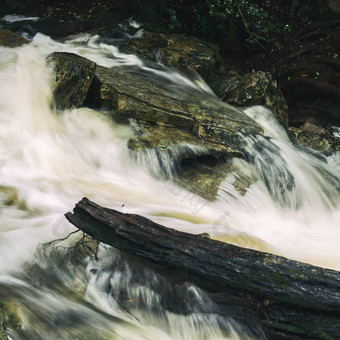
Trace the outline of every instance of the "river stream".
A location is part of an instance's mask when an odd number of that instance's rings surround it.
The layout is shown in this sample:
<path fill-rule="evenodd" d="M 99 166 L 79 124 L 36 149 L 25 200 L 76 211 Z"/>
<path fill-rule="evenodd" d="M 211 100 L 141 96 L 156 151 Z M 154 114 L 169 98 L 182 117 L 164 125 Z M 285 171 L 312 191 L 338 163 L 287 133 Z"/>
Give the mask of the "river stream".
<path fill-rule="evenodd" d="M 142 70 L 144 75 L 156 76 L 183 88 L 194 88 L 203 93 L 211 91 L 200 78 L 189 79 L 180 73 L 160 67 L 156 68 L 145 64 L 135 56 L 122 54 L 117 47 L 86 35 L 61 43 L 37 33 L 29 44 L 13 49 L 0 47 L 0 273 L 0 300 L 19 317 L 22 330 L 10 329 L 8 337 L 12 339 L 246 339 L 258 338 L 237 321 L 216 315 L 208 297 L 194 285 L 175 286 L 164 277 L 139 261 L 100 244 L 98 251 L 99 260 L 85 254 L 75 263 L 68 259 L 73 253 L 66 250 L 81 238 L 80 233 L 72 234 L 57 251 L 41 244 L 65 237 L 76 229 L 63 218 L 84 195 L 101 205 L 125 212 L 140 214 L 166 226 L 193 233 L 209 233 L 211 237 L 238 245 L 271 252 L 297 260 L 329 268 L 340 270 L 340 154 L 328 155 L 300 148 L 290 142 L 289 137 L 270 111 L 262 107 L 247 108 L 245 113 L 264 127 L 266 137 L 258 141 L 262 147 L 254 147 L 254 141 L 245 136 L 252 160 L 252 165 L 243 160 L 234 160 L 243 173 L 256 179 L 242 196 L 232 185 L 233 175 L 229 174 L 220 186 L 216 200 L 209 202 L 177 186 L 170 180 L 165 179 L 157 157 L 151 152 L 137 158 L 127 147 L 127 140 L 134 135 L 133 127 L 112 122 L 107 113 L 84 108 L 67 110 L 58 115 L 51 107 L 53 87 L 53 70 L 46 68 L 45 57 L 55 51 L 74 52 L 107 67 L 133 66 Z M 161 162 L 172 174 L 174 158 Z M 169 297 L 169 293 L 177 289 L 178 295 Z M 279 179 L 274 169 L 281 169 Z"/>

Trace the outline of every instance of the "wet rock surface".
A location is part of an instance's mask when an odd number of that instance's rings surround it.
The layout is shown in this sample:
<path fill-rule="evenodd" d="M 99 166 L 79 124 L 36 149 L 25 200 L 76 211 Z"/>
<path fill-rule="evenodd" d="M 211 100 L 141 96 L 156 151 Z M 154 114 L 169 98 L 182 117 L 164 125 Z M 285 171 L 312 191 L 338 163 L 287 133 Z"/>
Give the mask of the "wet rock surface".
<path fill-rule="evenodd" d="M 176 183 L 187 190 L 195 194 L 200 196 L 209 201 L 214 201 L 215 199 L 220 185 L 223 181 L 228 173 L 230 173 L 236 169 L 236 166 L 227 162 L 223 162 L 219 163 L 213 160 L 206 159 L 198 161 L 194 160 L 183 165 L 178 172 L 178 178 L 176 179 Z M 195 206 L 200 204 L 197 202 Z"/>
<path fill-rule="evenodd" d="M 54 85 L 55 83 L 54 97 L 56 108 L 60 110 L 71 108 L 75 108 L 83 106 L 90 86 L 93 79 L 96 66 L 96 64 L 87 59 L 71 53 L 57 52 L 59 53 L 53 53 L 47 57 L 47 63 L 54 68 L 55 74 Z"/>
<path fill-rule="evenodd" d="M 210 48 L 214 46 L 195 37 L 189 37 L 178 34 L 171 34 L 153 33 L 145 30 L 142 37 L 134 38 L 132 39 L 122 46 L 122 51 L 128 53 L 133 53 L 144 59 L 153 61 L 154 62 L 161 62 L 170 67 L 173 67 L 184 71 L 188 68 L 200 74 L 204 79 L 208 79 L 215 71 L 220 58 L 216 46 L 214 50 Z"/>
<path fill-rule="evenodd" d="M 290 127 L 289 129 L 294 135 L 297 141 L 301 146 L 313 149 L 313 150 L 322 151 L 326 153 L 331 153 L 340 151 L 340 138 L 334 134 L 334 129 L 327 124 L 320 120 L 315 118 L 310 118 L 298 128 L 294 127 Z"/>
<path fill-rule="evenodd" d="M 17 190 L 13 187 L 1 186 L 0 184 L 0 201 L 5 205 L 13 205 L 17 203 L 18 201 L 18 195 Z"/>
<path fill-rule="evenodd" d="M 4 29 L 0 29 L 0 46 L 9 47 L 16 47 L 21 46 L 28 43 L 28 40 L 17 34 L 11 31 Z"/>
<path fill-rule="evenodd" d="M 128 123 L 133 119 L 136 136 L 128 141 L 128 149 L 137 152 L 144 152 L 148 150 L 155 150 L 166 157 L 174 159 L 180 163 L 177 169 L 178 183 L 190 191 L 211 201 L 215 198 L 219 186 L 227 174 L 235 169 L 224 161 L 233 157 L 247 158 L 243 136 L 257 136 L 263 133 L 262 128 L 240 110 L 220 101 L 209 93 L 186 87 L 170 92 L 163 82 L 131 67 L 109 68 L 99 66 L 79 56 L 65 53 L 54 53 L 48 57 L 49 62 L 57 63 L 55 99 L 59 109 L 84 106 L 105 109 L 115 119 Z M 279 93 L 271 81 L 270 75 L 263 72 L 258 72 L 240 77 L 231 73 L 231 83 L 234 87 L 227 96 L 230 100 L 233 96 L 239 105 L 245 105 L 247 100 L 266 101 L 269 105 L 280 101 Z M 312 121 L 298 129 L 293 129 L 293 138 L 302 146 L 329 153 L 339 150 L 339 139 L 331 134 L 330 129 L 322 128 L 318 122 Z M 235 190 L 244 195 L 251 182 L 242 178 L 233 182 Z M 216 160 L 207 164 L 201 161 L 206 157 Z"/>
<path fill-rule="evenodd" d="M 156 124 L 152 124 L 140 121 L 138 130 L 141 135 L 131 139 L 128 142 L 128 148 L 132 150 L 139 151 L 151 149 L 156 149 L 167 153 L 171 156 L 175 157 L 180 160 L 183 159 L 194 158 L 202 154 L 208 154 L 217 157 L 222 157 L 230 154 L 229 148 L 222 145 L 201 139 L 196 136 L 188 130 L 184 129 L 180 129 L 172 126 L 163 126 Z M 235 153 L 235 156 L 242 156 L 242 153 Z"/>
<path fill-rule="evenodd" d="M 230 171 L 234 168 L 230 164 L 224 163 L 226 158 L 235 157 L 244 157 L 244 136 L 255 136 L 263 133 L 262 128 L 242 111 L 219 100 L 212 95 L 195 89 L 186 88 L 178 91 L 170 92 L 148 77 L 129 68 L 107 68 L 93 65 L 90 61 L 75 55 L 64 53 L 53 53 L 47 59 L 49 63 L 54 63 L 56 75 L 54 98 L 58 108 L 61 109 L 86 105 L 97 108 L 103 108 L 110 112 L 114 119 L 120 119 L 127 122 L 133 119 L 136 132 L 136 136 L 128 141 L 128 148 L 136 152 L 148 150 L 156 150 L 179 161 L 190 160 L 179 175 L 179 180 L 184 187 L 210 200 L 214 199 L 219 185 L 224 178 L 226 171 Z M 216 160 L 207 165 L 194 160 L 202 157 L 209 157 Z"/>
<path fill-rule="evenodd" d="M 269 72 L 258 71 L 245 74 L 243 77 L 236 72 L 230 71 L 227 75 L 220 78 L 215 85 L 215 90 L 220 98 L 224 101 L 232 105 L 241 107 L 257 105 L 262 105 L 267 107 L 272 110 L 274 114 L 286 124 L 288 124 L 288 107 L 286 102 L 277 86 L 277 83 Z"/>
<path fill-rule="evenodd" d="M 329 131 L 322 133 L 313 132 L 295 128 L 289 128 L 295 134 L 297 142 L 302 146 L 327 153 L 340 152 L 340 138 L 337 138 Z"/>
<path fill-rule="evenodd" d="M 206 145 L 212 149 L 219 150 L 226 156 L 242 156 L 243 152 L 241 135 L 255 135 L 263 133 L 262 128 L 254 121 L 246 116 L 242 111 L 214 99 L 211 95 L 195 91 L 189 91 L 183 95 L 179 94 L 172 95 L 164 89 L 137 74 L 114 68 L 108 69 L 99 65 L 95 73 L 95 77 L 88 96 L 93 99 L 92 104 L 98 106 L 102 105 L 124 116 L 161 125 L 169 125 L 186 131 L 191 137 L 191 141 L 195 138 L 199 146 Z M 144 139 L 144 145 L 150 144 L 150 146 L 157 144 L 161 133 L 158 132 L 154 143 L 149 137 Z M 130 148 L 141 149 L 136 143 L 130 143 Z M 200 101 L 187 101 L 193 97 L 200 98 Z M 178 132 L 174 140 L 180 139 Z M 215 148 L 211 143 L 218 144 Z M 169 135 L 171 140 L 171 132 Z"/>

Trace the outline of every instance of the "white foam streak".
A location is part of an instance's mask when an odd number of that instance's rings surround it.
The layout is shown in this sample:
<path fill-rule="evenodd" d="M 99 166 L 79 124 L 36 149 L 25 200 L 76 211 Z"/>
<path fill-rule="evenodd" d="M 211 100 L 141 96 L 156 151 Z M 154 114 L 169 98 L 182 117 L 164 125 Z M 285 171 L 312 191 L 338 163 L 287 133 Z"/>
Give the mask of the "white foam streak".
<path fill-rule="evenodd" d="M 28 17 L 20 15 L 6 15 L 0 19 L 10 23 L 21 21 L 32 21 L 34 22 L 39 20 L 39 17 Z"/>
<path fill-rule="evenodd" d="M 169 81 L 179 86 L 187 87 L 207 93 L 211 95 L 215 95 L 212 91 L 202 79 L 199 75 L 195 75 L 195 79 L 193 80 L 174 70 L 170 72 L 168 68 L 162 65 L 162 69 L 156 69 L 149 67 L 139 58 L 136 55 L 123 53 L 115 46 L 99 42 L 101 38 L 97 35 L 93 36 L 86 35 L 82 35 L 74 39 L 70 39 L 64 47 L 68 51 L 72 51 L 89 59 L 104 67 L 134 66 L 137 67 L 151 75 L 153 74 L 161 79 L 165 82 Z M 79 43 L 85 43 L 85 45 L 79 46 Z"/>

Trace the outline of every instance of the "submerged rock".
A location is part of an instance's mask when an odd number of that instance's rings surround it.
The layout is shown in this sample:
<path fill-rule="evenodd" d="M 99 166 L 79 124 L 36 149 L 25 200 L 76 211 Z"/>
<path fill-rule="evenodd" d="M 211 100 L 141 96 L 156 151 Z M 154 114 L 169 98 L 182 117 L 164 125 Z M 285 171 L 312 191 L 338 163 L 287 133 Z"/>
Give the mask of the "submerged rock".
<path fill-rule="evenodd" d="M 254 181 L 255 183 L 255 180 L 249 177 L 243 176 L 244 177 L 239 176 L 234 182 L 233 185 L 236 190 L 242 195 L 245 195 L 247 191 L 247 190 Z"/>
<path fill-rule="evenodd" d="M 22 322 L 19 316 L 19 312 L 17 306 L 13 303 L 8 301 L 0 303 L 0 340 L 8 340 L 13 338 L 20 338 L 23 334 L 22 326 Z"/>
<path fill-rule="evenodd" d="M 96 68 L 96 63 L 72 53 L 56 52 L 49 55 L 47 59 L 48 64 L 54 66 L 55 76 L 54 84 L 55 82 L 54 99 L 57 109 L 62 110 L 72 108 L 77 108 L 83 106 L 89 89 L 94 76 L 94 72 Z"/>
<path fill-rule="evenodd" d="M 168 152 L 170 156 L 174 156 L 175 152 L 178 160 L 190 158 L 194 158 L 202 154 L 208 154 L 217 157 L 221 157 L 227 155 L 227 154 L 231 156 L 230 149 L 223 145 L 218 144 L 199 138 L 186 129 L 181 129 L 171 126 L 163 126 L 140 121 L 138 124 L 138 130 L 142 135 L 130 139 L 128 142 L 128 148 L 132 150 L 138 151 L 150 149 L 157 149 L 161 151 Z M 242 153 L 235 153 L 234 156 L 242 157 Z"/>
<path fill-rule="evenodd" d="M 0 184 L 0 202 L 5 205 L 13 205 L 17 203 L 18 201 L 18 194 L 16 188 L 12 187 L 2 186 Z"/>
<path fill-rule="evenodd" d="M 9 30 L 1 29 L 0 30 L 0 46 L 11 47 L 16 47 L 21 46 L 28 43 L 29 41 L 21 36 Z"/>
<path fill-rule="evenodd" d="M 193 193 L 202 197 L 207 200 L 212 201 L 215 199 L 220 185 L 227 175 L 236 169 L 236 166 L 227 162 L 219 163 L 206 161 L 196 161 L 192 160 L 191 162 L 186 164 L 179 170 L 178 177 L 176 180 L 176 183 L 187 190 Z M 192 201 L 197 204 L 193 199 Z"/>
<path fill-rule="evenodd" d="M 144 31 L 143 37 L 133 38 L 122 47 L 122 51 L 135 54 L 142 58 L 156 62 L 159 61 L 170 67 L 174 67 L 178 69 L 189 68 L 197 72 L 205 79 L 209 78 L 213 70 L 214 72 L 219 60 L 217 49 L 212 50 L 213 45 L 194 37 L 189 37 L 177 34 L 163 34 Z"/>

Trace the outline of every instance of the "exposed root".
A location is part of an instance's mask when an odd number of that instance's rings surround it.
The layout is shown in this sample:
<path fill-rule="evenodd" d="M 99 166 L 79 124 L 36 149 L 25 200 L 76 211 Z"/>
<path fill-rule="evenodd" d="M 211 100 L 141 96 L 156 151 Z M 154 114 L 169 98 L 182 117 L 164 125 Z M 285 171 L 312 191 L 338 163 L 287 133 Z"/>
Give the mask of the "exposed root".
<path fill-rule="evenodd" d="M 98 252 L 99 242 L 84 233 L 83 232 L 81 237 L 75 244 L 71 246 L 67 244 L 62 244 L 66 241 L 73 235 L 81 231 L 77 230 L 72 232 L 63 238 L 54 240 L 43 244 L 39 246 L 38 250 L 39 254 L 42 258 L 47 259 L 52 258 L 60 266 L 64 265 L 68 263 L 77 264 L 82 263 L 84 258 L 88 257 L 93 260 L 98 260 L 98 255 L 97 257 Z"/>

